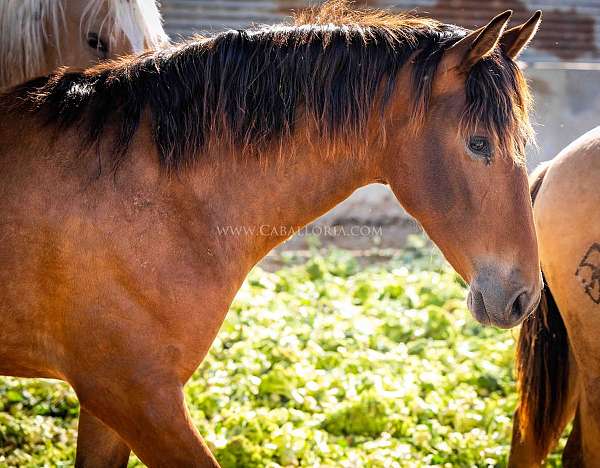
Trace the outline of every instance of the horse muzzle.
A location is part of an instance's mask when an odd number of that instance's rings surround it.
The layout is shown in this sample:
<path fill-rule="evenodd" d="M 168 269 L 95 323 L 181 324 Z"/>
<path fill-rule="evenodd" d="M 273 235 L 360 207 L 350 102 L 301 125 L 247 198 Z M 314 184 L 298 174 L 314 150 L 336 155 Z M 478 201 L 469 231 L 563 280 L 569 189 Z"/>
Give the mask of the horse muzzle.
<path fill-rule="evenodd" d="M 526 285 L 518 271 L 514 270 L 504 275 L 487 267 L 477 275 L 471 285 L 467 300 L 469 309 L 476 320 L 487 326 L 495 326 L 499 328 L 508 329 L 516 326 L 523 322 L 538 306 L 541 296 L 541 281 L 533 286 Z"/>

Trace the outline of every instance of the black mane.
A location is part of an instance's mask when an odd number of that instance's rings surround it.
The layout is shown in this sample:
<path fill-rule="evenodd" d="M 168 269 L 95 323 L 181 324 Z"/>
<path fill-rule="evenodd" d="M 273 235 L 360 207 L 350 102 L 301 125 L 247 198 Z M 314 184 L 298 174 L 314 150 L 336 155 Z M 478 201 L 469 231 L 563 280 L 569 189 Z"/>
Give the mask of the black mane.
<path fill-rule="evenodd" d="M 419 50 L 413 69 L 413 95 L 416 109 L 427 104 L 431 90 L 431 79 L 444 51 L 467 33 L 464 29 L 430 20 L 378 15 L 379 21 L 369 25 L 368 18 L 362 23 L 319 24 L 285 25 L 226 32 L 207 39 L 198 39 L 170 49 L 129 57 L 82 72 L 63 70 L 20 86 L 10 94 L 20 110 L 27 110 L 41 115 L 44 121 L 61 129 L 81 125 L 87 135 L 86 144 L 98 143 L 109 125 L 115 127 L 113 167 L 117 167 L 126 156 L 143 114 L 147 111 L 152 123 L 152 131 L 162 166 L 170 170 L 179 168 L 195 161 L 211 141 L 225 141 L 240 148 L 260 151 L 268 145 L 294 133 L 300 115 L 315 123 L 323 138 L 329 140 L 361 137 L 382 88 L 381 111 L 393 94 L 397 73 L 413 53 Z M 521 96 L 516 68 L 507 70 L 507 61 L 499 52 L 476 65 L 467 83 L 468 108 L 490 128 L 505 132 L 510 123 L 514 94 Z M 503 99 L 507 105 L 500 109 L 490 99 Z"/>

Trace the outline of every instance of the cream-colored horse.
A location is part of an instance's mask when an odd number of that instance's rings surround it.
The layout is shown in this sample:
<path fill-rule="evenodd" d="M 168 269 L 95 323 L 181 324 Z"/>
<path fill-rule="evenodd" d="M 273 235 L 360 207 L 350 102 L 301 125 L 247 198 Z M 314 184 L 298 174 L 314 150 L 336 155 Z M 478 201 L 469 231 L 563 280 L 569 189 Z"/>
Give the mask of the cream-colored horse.
<path fill-rule="evenodd" d="M 0 90 L 12 86 L 37 76 L 43 75 L 60 66 L 86 67 L 103 59 L 112 58 L 125 54 L 155 48 L 169 41 L 162 27 L 160 14 L 154 0 L 1 0 L 0 5 Z"/>
<path fill-rule="evenodd" d="M 546 283 L 539 308 L 523 325 L 520 336 L 517 362 L 520 403 L 515 418 L 510 465 L 514 467 L 527 467 L 540 466 L 561 435 L 566 425 L 573 420 L 573 428 L 563 455 L 563 466 L 584 467 L 600 467 L 600 219 L 598 209 L 600 205 L 600 126 L 572 143 L 547 165 L 541 167 L 532 177 L 532 194 L 534 201 L 534 216 L 538 239 L 540 259 Z"/>

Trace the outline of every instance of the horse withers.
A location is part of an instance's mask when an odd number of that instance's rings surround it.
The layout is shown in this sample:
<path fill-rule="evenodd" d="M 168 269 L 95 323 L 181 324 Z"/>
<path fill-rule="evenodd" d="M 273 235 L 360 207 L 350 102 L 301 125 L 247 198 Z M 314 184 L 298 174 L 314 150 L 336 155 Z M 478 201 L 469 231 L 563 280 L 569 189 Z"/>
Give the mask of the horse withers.
<path fill-rule="evenodd" d="M 68 66 L 82 68 L 93 65 L 99 61 L 162 46 L 169 42 L 163 28 L 155 0 L 1 0 L 0 5 L 0 91 L 35 77 L 47 74 L 59 66 Z"/>
<path fill-rule="evenodd" d="M 506 328 L 520 323 L 538 302 L 541 285 L 535 233 L 523 154 L 530 133 L 528 88 L 514 60 L 535 33 L 541 14 L 516 28 L 506 29 L 511 12 L 503 13 L 473 32 L 431 20 L 352 8 L 337 0 L 299 17 L 296 23 L 228 32 L 136 57 L 128 57 L 81 72 L 63 70 L 20 86 L 0 99 L 0 106 L 10 117 L 0 121 L 0 233 L 0 373 L 15 375 L 55 377 L 71 383 L 81 403 L 77 457 L 79 466 L 122 466 L 132 450 L 149 466 L 218 466 L 189 417 L 181 389 L 207 352 L 247 271 L 288 235 L 336 205 L 359 187 L 374 182 L 387 182 L 405 208 L 417 218 L 454 267 L 471 286 L 469 306 L 478 321 Z"/>
<path fill-rule="evenodd" d="M 573 422 L 573 427 L 563 454 L 563 465 L 571 467 L 594 467 L 600 464 L 600 343 L 596 332 L 600 330 L 600 220 L 597 215 L 600 197 L 600 126 L 570 144 L 551 161 L 538 169 L 532 176 L 532 192 L 534 200 L 534 217 L 539 239 L 540 258 L 546 282 L 540 306 L 530 318 L 524 322 L 520 337 L 517 357 L 518 383 L 520 398 L 519 407 L 515 415 L 511 453 L 511 465 L 515 467 L 540 466 L 559 439 L 568 423 Z"/>

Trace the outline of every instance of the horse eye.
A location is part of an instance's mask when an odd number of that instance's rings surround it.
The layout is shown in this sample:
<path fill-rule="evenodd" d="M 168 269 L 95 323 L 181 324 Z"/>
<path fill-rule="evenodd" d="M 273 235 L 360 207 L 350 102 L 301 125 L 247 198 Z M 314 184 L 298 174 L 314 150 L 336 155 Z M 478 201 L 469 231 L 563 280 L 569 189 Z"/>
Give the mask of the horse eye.
<path fill-rule="evenodd" d="M 87 38 L 87 43 L 89 47 L 99 52 L 102 56 L 106 57 L 108 53 L 108 47 L 106 43 L 101 39 L 100 39 L 96 33 L 88 33 Z"/>
<path fill-rule="evenodd" d="M 482 156 L 489 160 L 491 156 L 491 147 L 488 139 L 484 137 L 476 136 L 472 136 L 469 141 L 468 147 L 470 151 L 479 156 Z"/>

